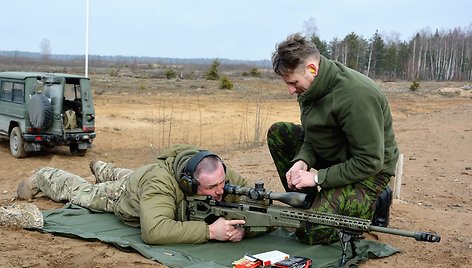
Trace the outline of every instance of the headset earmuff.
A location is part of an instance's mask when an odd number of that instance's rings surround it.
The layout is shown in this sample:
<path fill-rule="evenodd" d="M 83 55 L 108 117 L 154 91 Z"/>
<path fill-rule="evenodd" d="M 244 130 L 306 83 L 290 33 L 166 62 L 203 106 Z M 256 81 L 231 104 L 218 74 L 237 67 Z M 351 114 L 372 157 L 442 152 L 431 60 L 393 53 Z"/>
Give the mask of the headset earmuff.
<path fill-rule="evenodd" d="M 191 196 L 196 194 L 198 188 L 199 182 L 194 178 L 194 174 L 196 169 L 198 165 L 205 157 L 212 156 L 218 157 L 223 165 L 226 174 L 226 167 L 222 160 L 215 154 L 209 151 L 205 151 L 201 151 L 197 153 L 189 160 L 184 169 L 181 176 L 178 180 L 179 185 L 181 189 L 186 195 Z"/>

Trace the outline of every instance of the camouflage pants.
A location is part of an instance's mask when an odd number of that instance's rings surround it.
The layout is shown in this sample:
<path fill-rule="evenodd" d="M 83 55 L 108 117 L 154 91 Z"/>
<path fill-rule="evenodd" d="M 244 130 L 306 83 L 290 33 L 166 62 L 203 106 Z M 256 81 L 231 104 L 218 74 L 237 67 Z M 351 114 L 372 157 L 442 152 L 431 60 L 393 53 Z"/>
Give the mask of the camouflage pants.
<path fill-rule="evenodd" d="M 315 212 L 320 212 L 337 214 L 356 217 L 366 219 L 372 219 L 375 208 L 376 201 L 381 192 L 386 188 L 390 180 L 390 176 L 383 174 L 379 174 L 359 182 L 339 187 L 322 189 L 318 192 L 317 188 L 304 189 L 304 191 L 313 197 L 313 203 L 310 209 Z M 269 150 L 273 159 L 282 183 L 286 191 L 289 191 L 285 174 L 291 167 L 293 163 L 291 162 L 300 149 L 303 143 L 304 135 L 302 127 L 293 123 L 283 122 L 279 122 L 272 125 L 268 130 L 267 139 Z M 336 230 L 330 227 L 307 223 L 304 223 L 302 227 L 296 230 L 296 234 L 299 240 L 304 243 L 311 244 L 322 244 L 334 242 L 339 239 Z M 317 156 L 317 164 L 312 168 L 319 169 L 326 168 L 333 164 Z"/>
<path fill-rule="evenodd" d="M 37 170 L 34 175 L 34 184 L 39 190 L 54 201 L 65 201 L 94 210 L 100 211 L 113 212 L 116 203 L 121 196 L 125 188 L 128 176 L 133 170 L 117 168 L 110 164 L 98 160 L 91 169 L 96 178 L 97 183 L 94 184 L 87 181 L 83 178 L 74 174 L 55 168 L 49 167 L 45 167 Z"/>
<path fill-rule="evenodd" d="M 113 165 L 113 164 L 101 161 L 95 161 L 91 167 L 90 167 L 96 179 L 96 183 L 100 183 L 108 181 L 117 181 L 122 180 L 127 178 L 132 171 L 131 169 L 120 168 Z"/>

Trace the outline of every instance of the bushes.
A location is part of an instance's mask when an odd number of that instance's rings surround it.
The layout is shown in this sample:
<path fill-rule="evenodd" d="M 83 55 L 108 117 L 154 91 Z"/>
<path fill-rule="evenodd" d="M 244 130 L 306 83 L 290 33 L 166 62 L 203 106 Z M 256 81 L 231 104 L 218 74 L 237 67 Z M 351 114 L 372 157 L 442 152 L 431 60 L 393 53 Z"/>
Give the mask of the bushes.
<path fill-rule="evenodd" d="M 209 80 L 218 80 L 219 78 L 218 70 L 219 62 L 216 60 L 214 60 L 213 63 L 209 69 L 206 74 L 206 79 Z"/>
<path fill-rule="evenodd" d="M 166 78 L 168 79 L 172 79 L 176 78 L 176 72 L 172 69 L 168 69 L 165 73 Z"/>
<path fill-rule="evenodd" d="M 251 76 L 256 77 L 261 77 L 262 75 L 260 71 L 256 68 L 251 69 L 251 73 L 250 71 Z"/>
<path fill-rule="evenodd" d="M 221 82 L 220 87 L 222 89 L 233 89 L 233 82 L 228 78 L 229 77 L 223 76 L 220 81 Z"/>
<path fill-rule="evenodd" d="M 114 68 L 113 67 L 110 71 L 109 75 L 113 77 L 119 76 L 118 75 L 118 71 Z"/>
<path fill-rule="evenodd" d="M 219 77 L 218 70 L 219 62 L 216 60 L 214 60 L 213 63 L 209 69 L 206 74 L 206 79 L 209 80 L 218 80 L 220 76 Z M 222 76 L 220 80 L 220 89 L 233 89 L 233 82 L 226 76 Z"/>
<path fill-rule="evenodd" d="M 421 86 L 420 85 L 418 81 L 413 81 L 412 84 L 411 84 L 409 89 L 412 91 L 414 91 L 419 90 L 417 89 Z"/>
<path fill-rule="evenodd" d="M 256 68 L 252 68 L 250 72 L 243 72 L 242 75 L 243 76 L 259 77 L 259 79 L 262 75 L 261 71 Z"/>

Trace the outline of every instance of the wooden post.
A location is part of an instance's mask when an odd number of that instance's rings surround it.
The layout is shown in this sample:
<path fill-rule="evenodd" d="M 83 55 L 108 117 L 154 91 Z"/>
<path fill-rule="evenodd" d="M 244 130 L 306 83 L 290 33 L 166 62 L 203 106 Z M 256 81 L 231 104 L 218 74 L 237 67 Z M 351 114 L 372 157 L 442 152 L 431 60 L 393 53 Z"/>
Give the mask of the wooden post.
<path fill-rule="evenodd" d="M 403 154 L 400 154 L 396 166 L 396 173 L 395 171 L 396 176 L 394 178 L 390 183 L 390 187 L 392 188 L 393 192 L 393 198 L 396 199 L 400 199 L 401 186 L 402 182 L 403 162 Z"/>

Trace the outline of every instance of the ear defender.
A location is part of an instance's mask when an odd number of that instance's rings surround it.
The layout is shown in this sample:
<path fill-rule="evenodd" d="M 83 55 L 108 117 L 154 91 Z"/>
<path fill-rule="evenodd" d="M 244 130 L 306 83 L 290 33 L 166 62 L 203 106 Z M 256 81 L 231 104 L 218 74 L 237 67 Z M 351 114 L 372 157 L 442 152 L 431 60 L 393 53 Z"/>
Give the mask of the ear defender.
<path fill-rule="evenodd" d="M 194 177 L 194 173 L 198 165 L 205 157 L 212 156 L 218 157 L 223 165 L 225 171 L 226 173 L 226 167 L 221 159 L 215 154 L 209 151 L 205 150 L 197 153 L 189 160 L 184 169 L 178 181 L 179 185 L 181 189 L 187 196 L 191 196 L 196 194 L 199 183 Z"/>

